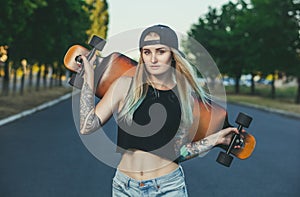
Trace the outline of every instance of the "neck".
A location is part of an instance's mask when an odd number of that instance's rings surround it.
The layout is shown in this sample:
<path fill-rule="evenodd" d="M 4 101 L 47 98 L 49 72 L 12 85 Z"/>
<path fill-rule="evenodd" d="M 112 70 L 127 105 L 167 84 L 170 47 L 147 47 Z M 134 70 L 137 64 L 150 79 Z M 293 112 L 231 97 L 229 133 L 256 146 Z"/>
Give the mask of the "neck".
<path fill-rule="evenodd" d="M 176 82 L 171 72 L 167 74 L 163 75 L 153 75 L 149 76 L 149 81 L 152 86 L 157 89 L 162 90 L 166 90 L 171 89 L 175 86 Z"/>

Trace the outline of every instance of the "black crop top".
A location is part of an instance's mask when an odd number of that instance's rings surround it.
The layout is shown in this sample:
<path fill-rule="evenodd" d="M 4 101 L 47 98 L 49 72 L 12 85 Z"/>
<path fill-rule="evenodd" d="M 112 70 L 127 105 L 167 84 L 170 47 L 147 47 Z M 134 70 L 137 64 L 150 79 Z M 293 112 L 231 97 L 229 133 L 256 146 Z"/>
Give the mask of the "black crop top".
<path fill-rule="evenodd" d="M 133 114 L 133 120 L 131 125 L 129 125 L 123 120 L 119 120 L 118 125 L 117 152 L 123 153 L 125 150 L 132 149 L 143 150 L 168 159 L 174 162 L 178 156 L 175 150 L 175 136 L 179 127 L 181 119 L 181 109 L 178 97 L 177 87 L 170 90 L 159 90 L 155 89 L 151 86 L 149 86 L 148 91 L 145 98 Z"/>

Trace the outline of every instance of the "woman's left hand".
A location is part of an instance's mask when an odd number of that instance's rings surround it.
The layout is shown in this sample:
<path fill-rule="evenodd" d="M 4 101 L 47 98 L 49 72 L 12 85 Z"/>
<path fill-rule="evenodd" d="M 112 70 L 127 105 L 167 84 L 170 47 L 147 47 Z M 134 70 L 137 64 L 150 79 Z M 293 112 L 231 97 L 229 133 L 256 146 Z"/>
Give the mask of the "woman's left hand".
<path fill-rule="evenodd" d="M 216 143 L 217 144 L 229 145 L 234 134 L 239 134 L 239 132 L 237 128 L 229 127 L 228 128 L 221 130 L 217 133 L 219 133 L 218 139 Z M 233 148 L 240 148 L 240 146 L 236 146 Z M 244 132 L 244 131 L 245 130 L 241 131 Z"/>

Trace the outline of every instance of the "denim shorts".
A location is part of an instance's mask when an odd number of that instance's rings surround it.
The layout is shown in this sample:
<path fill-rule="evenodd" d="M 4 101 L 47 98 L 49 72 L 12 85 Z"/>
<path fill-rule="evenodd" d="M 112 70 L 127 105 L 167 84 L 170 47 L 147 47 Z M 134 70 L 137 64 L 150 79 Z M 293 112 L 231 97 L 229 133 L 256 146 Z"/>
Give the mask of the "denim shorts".
<path fill-rule="evenodd" d="M 141 181 L 133 179 L 129 177 L 123 173 L 117 170 L 113 179 L 112 188 L 112 193 L 113 197 L 142 197 L 155 197 L 159 196 L 168 197 L 188 197 L 186 186 L 183 169 L 180 165 L 179 168 L 168 174 L 154 179 L 146 180 Z"/>

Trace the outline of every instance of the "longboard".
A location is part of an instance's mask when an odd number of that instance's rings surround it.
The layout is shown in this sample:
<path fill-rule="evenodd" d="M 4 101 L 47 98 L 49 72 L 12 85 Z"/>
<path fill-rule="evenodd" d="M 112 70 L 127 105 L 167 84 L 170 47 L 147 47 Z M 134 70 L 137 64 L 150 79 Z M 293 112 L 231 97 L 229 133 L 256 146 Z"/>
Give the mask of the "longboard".
<path fill-rule="evenodd" d="M 95 68 L 95 88 L 96 86 L 95 94 L 97 97 L 102 98 L 114 80 L 122 76 L 128 76 L 133 77 L 135 73 L 137 62 L 126 56 L 120 53 L 113 53 L 106 57 L 98 57 L 98 62 Z M 226 125 L 230 125 L 227 119 L 227 111 L 222 107 L 216 103 L 212 103 L 209 105 L 205 105 L 202 101 L 195 99 L 193 114 L 194 114 L 194 122 L 190 131 L 190 136 L 192 136 L 192 141 L 197 141 L 202 139 L 209 135 L 214 133 L 225 127 Z M 79 88 L 82 86 L 82 80 L 80 72 L 82 66 L 78 60 L 78 56 L 87 54 L 90 50 L 80 45 L 72 45 L 67 51 L 64 58 L 64 64 L 67 69 L 74 72 L 69 84 Z M 240 149 L 234 149 L 229 153 L 240 159 L 245 159 L 251 156 L 256 144 L 254 136 L 248 133 L 242 133 L 239 140 L 241 147 Z M 226 149 L 226 146 L 220 146 L 221 148 Z"/>

